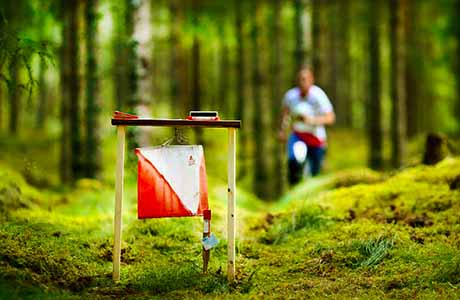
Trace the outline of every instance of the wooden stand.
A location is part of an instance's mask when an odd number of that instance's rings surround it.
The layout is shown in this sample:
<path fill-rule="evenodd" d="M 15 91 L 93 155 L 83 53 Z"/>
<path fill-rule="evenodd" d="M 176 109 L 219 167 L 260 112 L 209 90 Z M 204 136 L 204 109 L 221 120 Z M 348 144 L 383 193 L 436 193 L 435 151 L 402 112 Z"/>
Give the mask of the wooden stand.
<path fill-rule="evenodd" d="M 121 244 L 122 238 L 122 214 L 123 192 L 125 146 L 126 126 L 151 126 L 174 127 L 199 127 L 222 128 L 228 128 L 228 198 L 227 221 L 228 254 L 227 263 L 227 276 L 229 283 L 235 279 L 235 229 L 236 217 L 235 213 L 236 193 L 236 180 L 235 176 L 236 170 L 236 129 L 241 127 L 241 122 L 238 120 L 227 120 L 209 121 L 197 120 L 167 119 L 145 119 L 141 118 L 135 119 L 122 119 L 112 118 L 112 125 L 117 125 L 117 148 L 115 194 L 114 236 L 113 259 L 113 281 L 120 281 Z"/>

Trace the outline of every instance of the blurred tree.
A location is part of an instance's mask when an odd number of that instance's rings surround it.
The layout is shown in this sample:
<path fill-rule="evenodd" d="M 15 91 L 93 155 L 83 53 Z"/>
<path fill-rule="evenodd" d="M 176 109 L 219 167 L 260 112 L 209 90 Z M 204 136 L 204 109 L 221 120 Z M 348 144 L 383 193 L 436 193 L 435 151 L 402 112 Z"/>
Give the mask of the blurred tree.
<path fill-rule="evenodd" d="M 369 100 L 367 106 L 367 116 L 369 147 L 369 163 L 371 168 L 376 169 L 381 169 L 383 166 L 383 149 L 382 140 L 383 136 L 382 121 L 381 87 L 380 64 L 380 35 L 379 31 L 380 19 L 380 14 L 381 4 L 379 0 L 369 2 L 369 53 L 370 57 L 369 68 L 370 81 L 369 88 Z"/>
<path fill-rule="evenodd" d="M 235 28 L 237 44 L 236 81 L 236 108 L 235 117 L 244 123 L 246 121 L 245 106 L 245 77 L 246 73 L 245 56 L 245 38 L 243 30 L 243 18 L 244 6 L 243 2 L 239 0 L 234 0 L 235 8 Z M 247 175 L 248 169 L 247 162 L 248 164 L 247 155 L 248 151 L 247 134 L 248 131 L 247 126 L 243 126 L 239 133 L 238 166 L 238 177 L 240 178 Z"/>
<path fill-rule="evenodd" d="M 115 110 L 125 111 L 128 100 L 129 87 L 128 84 L 128 58 L 129 50 L 132 45 L 130 45 L 130 37 L 128 34 L 128 30 L 133 28 L 128 28 L 126 22 L 127 16 L 125 12 L 125 1 L 118 1 L 112 4 L 112 10 L 114 29 L 113 37 L 112 68 L 113 87 L 115 100 L 113 103 Z M 131 30 L 130 34 L 132 34 Z"/>
<path fill-rule="evenodd" d="M 230 64 L 228 40 L 228 34 L 226 20 L 224 17 L 219 32 L 219 77 L 218 90 L 217 97 L 218 101 L 213 101 L 213 106 L 218 110 L 223 110 L 228 119 L 230 113 L 229 104 L 230 100 L 228 96 L 229 84 Z"/>
<path fill-rule="evenodd" d="M 264 113 L 265 111 L 262 98 L 262 72 L 260 63 L 259 50 L 261 47 L 260 36 L 261 8 L 259 0 L 255 0 L 253 4 L 253 9 L 251 39 L 252 84 L 254 106 L 253 113 L 253 134 L 254 146 L 253 150 L 254 166 L 254 193 L 263 199 L 266 199 L 270 197 L 270 190 L 268 182 L 269 181 L 267 163 L 267 151 L 265 135 L 265 130 L 263 122 Z"/>
<path fill-rule="evenodd" d="M 100 134 L 100 130 L 99 117 L 101 109 L 101 105 L 98 98 L 99 76 L 97 67 L 98 63 L 96 48 L 98 18 L 97 9 L 99 0 L 87 0 L 85 10 L 86 36 L 86 122 L 86 133 L 85 162 L 86 176 L 93 178 L 97 177 L 101 169 L 101 159 Z"/>
<path fill-rule="evenodd" d="M 339 0 L 336 10 L 337 22 L 336 20 L 337 26 L 334 31 L 337 42 L 335 49 L 337 57 L 337 72 L 338 76 L 337 81 L 337 92 L 335 101 L 339 103 L 341 107 L 336 107 L 337 117 L 337 125 L 349 128 L 352 126 L 353 114 L 351 99 L 351 79 L 350 66 L 351 62 L 350 55 L 350 16 L 351 4 L 350 0 Z"/>
<path fill-rule="evenodd" d="M 312 40 L 313 46 L 312 65 L 315 75 L 316 81 L 319 82 L 318 78 L 321 78 L 321 37 L 322 32 L 321 27 L 320 11 L 322 10 L 322 0 L 312 0 L 312 17 L 311 15 L 312 21 Z"/>
<path fill-rule="evenodd" d="M 18 135 L 18 125 L 20 117 L 19 115 L 21 111 L 20 109 L 21 95 L 20 97 L 19 74 L 19 62 L 20 58 L 19 53 L 19 48 L 12 55 L 8 66 L 9 72 L 8 90 L 10 111 L 9 116 L 9 132 L 14 135 Z"/>
<path fill-rule="evenodd" d="M 200 53 L 201 43 L 200 39 L 198 35 L 199 18 L 198 14 L 199 14 L 198 0 L 192 0 L 192 12 L 193 34 L 192 55 L 191 59 L 192 65 L 192 110 L 200 110 L 202 105 L 201 100 L 201 84 L 200 75 L 201 77 L 200 68 Z M 197 127 L 195 130 L 196 139 L 198 144 L 204 144 L 203 133 L 202 128 Z"/>
<path fill-rule="evenodd" d="M 391 127 L 392 135 L 392 163 L 393 167 L 397 168 L 402 166 L 405 160 L 406 150 L 406 137 L 407 133 L 406 116 L 406 84 L 405 80 L 406 70 L 406 60 L 405 33 L 404 29 L 406 10 L 406 0 L 392 0 L 389 2 L 390 20 L 390 33 L 391 55 L 391 66 L 390 79 L 391 87 L 392 109 Z"/>
<path fill-rule="evenodd" d="M 181 66 L 179 55 L 180 47 L 179 38 L 180 40 L 180 26 L 182 25 L 181 14 L 180 14 L 178 1 L 172 0 L 168 2 L 169 6 L 169 10 L 170 22 L 169 27 L 170 33 L 169 37 L 170 41 L 170 62 L 169 66 L 170 72 L 170 92 L 171 104 L 173 111 L 173 115 L 176 116 L 182 115 L 184 112 L 183 106 L 181 102 L 180 95 L 180 91 L 181 87 L 179 75 L 178 73 Z"/>
<path fill-rule="evenodd" d="M 272 129 L 271 136 L 273 141 L 273 150 L 272 154 L 274 163 L 272 165 L 273 169 L 271 174 L 278 174 L 283 173 L 282 171 L 284 166 L 283 161 L 283 156 L 284 150 L 281 144 L 277 142 L 280 123 L 279 116 L 280 116 L 282 93 L 282 71 L 281 48 L 281 34 L 282 30 L 281 17 L 281 8 L 282 10 L 281 0 L 272 0 L 271 7 L 273 13 L 271 23 L 270 41 L 272 41 L 271 64 L 271 94 L 272 104 L 271 102 L 272 109 L 271 114 L 272 122 Z M 283 189 L 284 177 L 272 176 L 275 178 L 274 189 L 275 196 L 281 195 Z"/>
<path fill-rule="evenodd" d="M 456 47 L 454 64 L 455 72 L 456 96 L 456 100 L 454 106 L 454 114 L 457 120 L 457 134 L 460 134 L 460 75 L 460 21 L 459 23 L 460 17 L 460 0 L 454 0 L 453 16 L 452 20 L 454 28 L 454 34 L 456 42 Z"/>
<path fill-rule="evenodd" d="M 417 5 L 417 1 L 407 1 L 407 15 L 405 19 L 404 28 L 406 39 L 406 54 L 407 52 L 405 74 L 406 106 L 411 109 L 406 109 L 407 137 L 414 137 L 419 130 L 418 119 L 420 102 L 419 89 L 417 88 L 418 82 L 421 82 L 420 74 L 419 53 L 419 46 L 415 20 L 418 9 Z"/>
<path fill-rule="evenodd" d="M 304 29 L 303 31 L 304 26 L 302 21 L 302 17 L 304 13 L 305 6 L 303 0 L 294 0 L 295 18 L 294 17 L 295 39 L 295 54 L 296 66 L 300 66 L 306 63 L 305 59 L 306 57 L 305 53 L 304 36 Z M 296 78 L 297 74 L 294 74 L 294 78 Z M 295 68 L 298 69 L 299 67 Z"/>

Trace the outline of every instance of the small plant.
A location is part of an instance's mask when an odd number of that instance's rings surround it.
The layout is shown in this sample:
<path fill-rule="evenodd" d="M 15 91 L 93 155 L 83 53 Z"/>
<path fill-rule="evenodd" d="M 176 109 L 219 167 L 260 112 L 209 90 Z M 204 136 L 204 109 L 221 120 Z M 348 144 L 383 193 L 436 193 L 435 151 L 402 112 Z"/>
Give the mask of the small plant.
<path fill-rule="evenodd" d="M 394 239 L 386 237 L 380 236 L 375 239 L 371 239 L 363 241 L 357 241 L 353 243 L 352 247 L 359 251 L 360 254 L 363 258 L 356 265 L 360 267 L 368 267 L 376 265 L 387 255 L 389 249 L 393 247 L 394 243 Z"/>

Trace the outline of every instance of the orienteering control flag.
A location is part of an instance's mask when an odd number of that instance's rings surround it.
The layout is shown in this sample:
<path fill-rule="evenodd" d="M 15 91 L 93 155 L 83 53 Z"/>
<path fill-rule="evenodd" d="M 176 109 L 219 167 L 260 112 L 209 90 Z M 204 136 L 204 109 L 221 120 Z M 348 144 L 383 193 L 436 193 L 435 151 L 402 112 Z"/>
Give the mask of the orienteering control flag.
<path fill-rule="evenodd" d="M 201 145 L 173 145 L 171 146 L 161 146 L 155 147 L 137 148 L 135 152 L 138 157 L 138 219 L 148 218 L 178 217 L 202 215 L 204 210 L 208 210 L 208 196 L 205 163 L 203 149 Z"/>

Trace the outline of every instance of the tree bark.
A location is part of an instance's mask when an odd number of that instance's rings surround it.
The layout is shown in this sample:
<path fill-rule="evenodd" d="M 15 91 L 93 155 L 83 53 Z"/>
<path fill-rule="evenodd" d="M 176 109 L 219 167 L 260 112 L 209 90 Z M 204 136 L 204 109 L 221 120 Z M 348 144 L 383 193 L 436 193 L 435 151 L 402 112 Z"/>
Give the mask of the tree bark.
<path fill-rule="evenodd" d="M 218 101 L 214 106 L 216 110 L 223 110 L 225 115 L 227 119 L 230 118 L 230 108 L 228 96 L 229 86 L 229 75 L 230 71 L 229 58 L 229 48 L 226 39 L 226 30 L 222 29 L 220 36 L 220 50 L 219 79 L 219 85 L 217 97 Z M 222 27 L 226 26 L 224 23 Z"/>
<path fill-rule="evenodd" d="M 70 64 L 70 49 L 68 43 L 63 42 L 60 47 L 60 79 L 61 101 L 60 114 L 62 130 L 61 128 L 60 149 L 60 178 L 62 183 L 69 184 L 72 180 L 71 159 L 70 134 L 69 111 L 69 102 L 70 92 L 69 87 L 71 67 Z M 71 24 L 70 23 L 70 16 L 72 7 L 67 6 L 67 0 L 61 0 L 60 4 L 60 8 L 62 23 L 62 41 L 66 41 L 70 39 Z"/>
<path fill-rule="evenodd" d="M 253 113 L 253 131 L 254 149 L 253 153 L 254 161 L 254 190 L 257 196 L 263 199 L 267 199 L 270 195 L 270 189 L 268 184 L 268 180 L 266 160 L 266 154 L 265 133 L 263 121 L 263 116 L 265 110 L 262 101 L 262 96 L 261 92 L 262 86 L 262 72 L 259 58 L 260 40 L 259 28 L 260 24 L 260 3 L 256 0 L 254 3 L 254 13 L 252 21 L 251 43 L 252 45 L 251 57 L 252 65 L 252 85 L 254 106 Z"/>
<path fill-rule="evenodd" d="M 243 2 L 239 0 L 235 0 L 235 27 L 237 43 L 236 82 L 236 91 L 237 95 L 235 116 L 244 123 L 246 121 L 245 104 L 245 81 L 246 67 L 244 58 L 245 56 L 245 37 L 243 31 L 243 10 L 244 12 Z M 238 136 L 239 140 L 238 155 L 238 179 L 246 175 L 248 169 L 246 155 L 248 153 L 247 140 L 247 128 L 243 127 L 240 131 Z"/>
<path fill-rule="evenodd" d="M 38 96 L 38 103 L 36 121 L 36 128 L 43 129 L 45 125 L 47 110 L 47 90 L 46 73 L 46 69 L 47 69 L 45 60 L 42 58 L 40 58 L 39 72 L 38 85 L 39 83 L 38 89 L 39 87 Z"/>
<path fill-rule="evenodd" d="M 404 22 L 406 11 L 406 5 L 405 0 L 391 0 L 389 4 L 390 14 L 390 27 L 391 59 L 391 70 L 390 75 L 392 102 L 392 163 L 393 167 L 397 168 L 402 166 L 405 160 L 407 127 L 406 124 L 406 84 L 405 80 L 406 70 L 406 58 L 405 39 Z"/>
<path fill-rule="evenodd" d="M 321 19 L 320 21 L 321 1 L 323 0 L 312 0 L 312 40 L 313 46 L 312 65 L 314 72 L 316 78 L 321 78 L 321 53 L 320 55 L 321 47 Z"/>
<path fill-rule="evenodd" d="M 199 24 L 198 21 L 198 15 L 199 13 L 197 0 L 193 0 L 193 20 L 194 32 L 192 48 L 192 110 L 200 110 L 202 105 L 201 100 L 202 93 L 201 88 L 201 82 L 200 78 L 201 74 L 200 69 L 201 62 L 200 61 L 200 54 L 201 44 L 200 40 L 198 36 L 197 29 Z M 202 128 L 194 128 L 197 144 L 204 144 L 203 133 Z"/>
<path fill-rule="evenodd" d="M 294 20 L 295 40 L 295 59 L 297 67 L 297 70 L 301 65 L 305 64 L 305 55 L 304 34 L 302 21 L 302 17 L 304 9 L 304 5 L 303 0 L 295 0 L 294 2 L 295 16 Z M 298 76 L 295 74 L 295 78 Z"/>
<path fill-rule="evenodd" d="M 454 16 L 453 20 L 454 24 L 454 31 L 456 43 L 455 66 L 455 72 L 456 94 L 457 98 L 454 107 L 454 114 L 457 118 L 457 134 L 460 134 L 460 118 L 459 120 L 460 112 L 460 25 L 459 21 L 460 15 L 460 0 L 455 0 L 454 5 Z"/>
<path fill-rule="evenodd" d="M 71 162 L 72 176 L 73 180 L 80 178 L 84 175 L 84 170 L 82 162 L 82 142 L 80 126 L 81 115 L 80 98 L 80 85 L 79 62 L 79 35 L 80 31 L 79 14 L 79 0 L 70 0 L 65 2 L 70 11 L 69 16 L 70 25 L 69 38 L 70 39 L 62 41 L 69 47 L 69 61 L 70 69 L 68 85 L 69 93 L 69 114 L 70 130 L 71 158 Z"/>
<path fill-rule="evenodd" d="M 114 110 L 124 111 L 128 102 L 128 61 L 129 47 L 132 47 L 129 43 L 131 36 L 128 36 L 127 32 L 130 28 L 127 28 L 126 19 L 127 17 L 125 11 L 124 1 L 120 1 L 114 4 L 112 9 L 114 29 L 113 48 L 112 74 L 113 80 Z"/>
<path fill-rule="evenodd" d="M 381 114 L 382 114 L 381 99 L 381 87 L 380 64 L 380 50 L 379 45 L 380 35 L 378 26 L 380 21 L 380 0 L 371 1 L 369 5 L 370 12 L 369 27 L 369 52 L 370 56 L 369 71 L 370 76 L 369 95 L 369 102 L 367 106 L 368 124 L 369 152 L 369 164 L 372 169 L 381 169 L 383 166 L 383 149 L 382 140 L 383 134 Z"/>
<path fill-rule="evenodd" d="M 282 145 L 277 142 L 279 129 L 280 120 L 279 120 L 282 97 L 281 85 L 282 77 L 281 46 L 281 32 L 282 28 L 281 21 L 281 0 L 272 0 L 273 18 L 271 32 L 273 44 L 272 50 L 271 67 L 272 81 L 271 85 L 272 113 L 272 138 L 275 142 L 273 144 L 273 159 L 274 161 L 272 174 L 284 174 L 283 153 L 284 153 Z M 275 178 L 274 187 L 274 197 L 281 195 L 284 189 L 284 180 L 285 176 L 272 176 Z"/>
<path fill-rule="evenodd" d="M 351 128 L 353 121 L 353 112 L 351 98 L 351 88 L 352 84 L 351 80 L 350 65 L 351 61 L 350 56 L 350 25 L 351 17 L 350 19 L 351 2 L 348 0 L 340 0 L 338 3 L 338 8 L 337 17 L 338 27 L 334 30 L 338 43 L 339 47 L 336 48 L 337 58 L 337 71 L 338 75 L 337 86 L 337 99 L 340 103 L 340 110 L 337 106 L 337 124 L 347 128 Z"/>
<path fill-rule="evenodd" d="M 181 23 L 179 17 L 179 10 L 177 1 L 169 1 L 170 25 L 170 34 L 169 38 L 170 46 L 170 66 L 169 64 L 170 72 L 170 101 L 173 113 L 177 117 L 183 113 L 181 110 L 180 95 L 180 80 L 178 76 L 179 59 L 178 55 L 179 47 L 179 39 L 180 27 Z"/>
<path fill-rule="evenodd" d="M 98 74 L 96 50 L 97 32 L 97 12 L 98 0 L 87 0 L 85 14 L 86 26 L 87 30 L 86 35 L 86 112 L 86 157 L 85 161 L 86 169 L 86 177 L 95 178 L 99 175 L 101 168 L 100 161 L 101 163 L 100 134 L 100 125 L 98 121 L 101 109 L 98 97 L 98 88 L 99 84 L 98 79 Z"/>
<path fill-rule="evenodd" d="M 19 76 L 19 54 L 15 53 L 12 58 L 10 62 L 9 67 L 10 80 L 8 88 L 9 98 L 10 111 L 9 120 L 9 130 L 10 134 L 14 135 L 18 135 L 18 127 L 20 116 L 20 107 L 21 101 L 20 97 Z"/>

